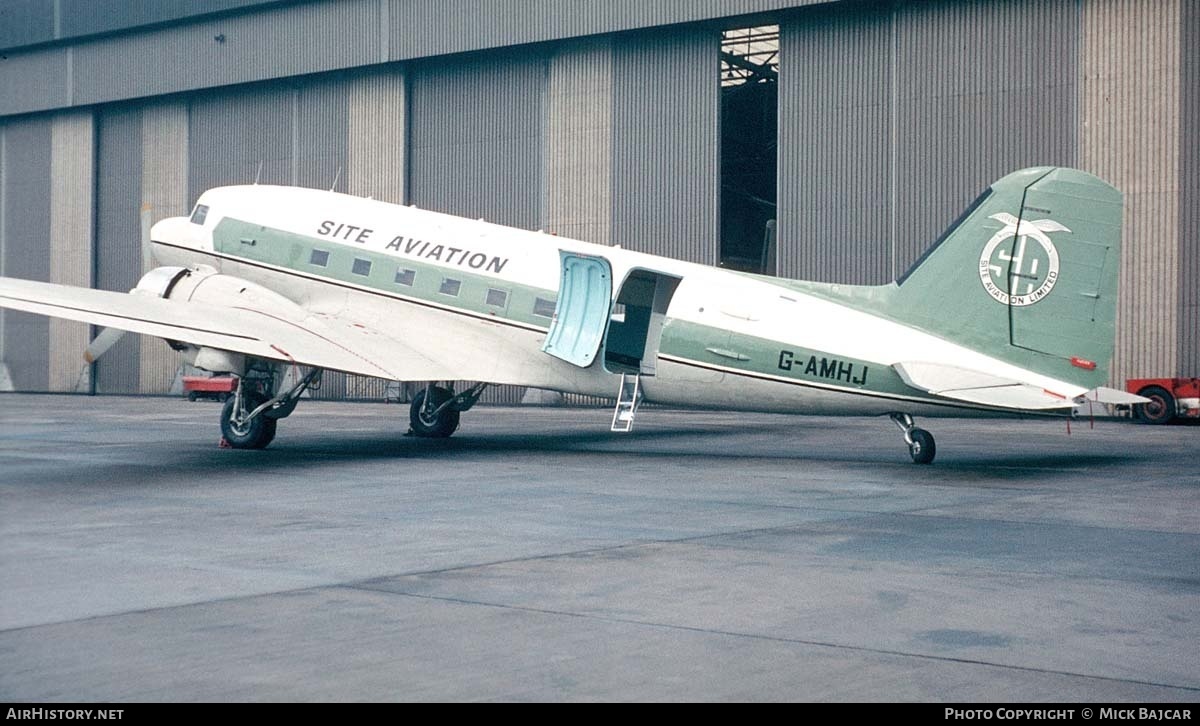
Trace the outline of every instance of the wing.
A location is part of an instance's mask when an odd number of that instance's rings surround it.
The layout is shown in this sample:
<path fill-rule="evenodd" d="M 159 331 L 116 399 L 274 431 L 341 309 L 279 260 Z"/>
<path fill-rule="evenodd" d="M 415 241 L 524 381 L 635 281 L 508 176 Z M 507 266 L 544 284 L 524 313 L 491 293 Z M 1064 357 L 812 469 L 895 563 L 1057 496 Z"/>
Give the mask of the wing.
<path fill-rule="evenodd" d="M 0 307 L 89 323 L 274 360 L 396 380 L 453 379 L 447 368 L 371 328 L 340 317 L 310 315 L 302 320 L 289 319 L 260 310 L 169 299 L 0 277 Z"/>

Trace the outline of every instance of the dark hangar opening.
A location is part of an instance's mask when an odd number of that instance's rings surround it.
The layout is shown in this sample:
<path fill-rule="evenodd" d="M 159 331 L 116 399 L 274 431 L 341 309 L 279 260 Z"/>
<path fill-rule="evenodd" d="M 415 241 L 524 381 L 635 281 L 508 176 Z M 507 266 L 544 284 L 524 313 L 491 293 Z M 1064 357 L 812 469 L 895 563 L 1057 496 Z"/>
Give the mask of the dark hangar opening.
<path fill-rule="evenodd" d="M 772 275 L 776 274 L 775 230 L 776 226 L 778 107 L 779 25 L 770 25 L 728 30 L 722 33 L 720 52 L 721 113 L 720 136 L 720 263 L 725 268 Z"/>

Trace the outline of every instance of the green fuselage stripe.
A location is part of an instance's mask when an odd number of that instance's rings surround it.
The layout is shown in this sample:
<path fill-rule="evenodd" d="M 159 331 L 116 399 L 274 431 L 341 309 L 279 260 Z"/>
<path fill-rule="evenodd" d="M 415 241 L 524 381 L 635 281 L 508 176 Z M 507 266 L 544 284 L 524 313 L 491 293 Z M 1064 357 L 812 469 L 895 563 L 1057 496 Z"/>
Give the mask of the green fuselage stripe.
<path fill-rule="evenodd" d="M 555 301 L 556 290 L 517 284 L 500 278 L 336 244 L 324 240 L 227 218 L 218 224 L 213 234 L 214 252 L 225 259 L 327 282 L 413 304 L 428 306 L 541 333 L 548 331 L 549 319 L 532 314 L 536 300 Z M 780 383 L 932 403 L 947 403 L 909 387 L 891 367 L 840 356 L 678 319 L 669 319 L 664 328 L 659 353 L 665 360 Z M 488 290 L 502 290 L 508 296 L 503 307 L 486 304 Z M 411 286 L 395 282 L 397 271 L 413 270 Z M 446 279 L 459 281 L 458 295 L 441 293 Z M 314 249 L 329 253 L 324 265 L 311 264 Z M 368 275 L 354 273 L 356 259 L 371 263 Z"/>
<path fill-rule="evenodd" d="M 549 324 L 549 318 L 532 314 L 537 298 L 554 302 L 556 295 L 553 290 L 517 285 L 498 277 L 483 275 L 462 269 L 437 266 L 409 258 L 400 258 L 366 249 L 349 248 L 344 245 L 225 217 L 212 232 L 215 250 L 237 260 L 260 263 L 383 293 L 391 297 L 423 301 L 442 307 L 468 312 L 491 319 L 505 320 L 545 330 Z M 508 293 L 504 306 L 487 304 L 488 289 L 504 290 Z M 412 285 L 396 283 L 397 272 L 413 270 Z M 324 265 L 311 264 L 314 249 L 329 253 Z M 369 274 L 355 274 L 355 260 L 364 260 L 370 263 Z M 443 285 L 447 280 L 460 282 L 455 295 L 442 293 Z"/>

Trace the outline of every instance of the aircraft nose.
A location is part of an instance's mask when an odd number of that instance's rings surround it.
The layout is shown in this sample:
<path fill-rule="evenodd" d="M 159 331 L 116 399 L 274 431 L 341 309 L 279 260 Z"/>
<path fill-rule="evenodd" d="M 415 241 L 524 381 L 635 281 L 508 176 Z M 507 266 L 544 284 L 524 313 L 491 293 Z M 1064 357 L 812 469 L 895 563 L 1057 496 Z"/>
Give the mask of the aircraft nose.
<path fill-rule="evenodd" d="M 151 226 L 142 227 L 148 232 L 143 239 L 143 258 L 147 266 L 160 265 L 187 264 L 175 258 L 188 250 L 201 249 L 194 233 L 194 227 L 186 217 L 170 217 L 159 221 Z"/>

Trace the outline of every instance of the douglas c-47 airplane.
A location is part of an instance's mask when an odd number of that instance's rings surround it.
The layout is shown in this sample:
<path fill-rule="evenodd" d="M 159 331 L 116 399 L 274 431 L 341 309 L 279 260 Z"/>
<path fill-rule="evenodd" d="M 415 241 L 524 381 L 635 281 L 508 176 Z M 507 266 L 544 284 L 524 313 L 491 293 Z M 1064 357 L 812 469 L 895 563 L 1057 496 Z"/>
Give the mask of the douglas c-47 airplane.
<path fill-rule="evenodd" d="M 101 354 L 124 330 L 160 337 L 198 368 L 238 376 L 238 389 L 222 411 L 222 435 L 235 448 L 264 448 L 323 368 L 401 381 L 480 381 L 462 390 L 431 383 L 415 396 L 409 415 L 413 434 L 448 437 L 488 384 L 509 384 L 618 398 L 611 428 L 627 432 L 641 400 L 677 405 L 823 415 L 888 415 L 900 427 L 915 463 L 930 463 L 936 454 L 934 440 L 911 416 L 1031 413 L 1068 416 L 1077 402 L 1134 403 L 1145 399 L 1102 387 L 1113 349 L 1122 205 L 1121 193 L 1092 175 L 1061 167 L 1017 171 L 994 183 L 898 282 L 882 286 L 839 285 L 750 275 L 320 190 L 259 185 L 216 188 L 202 194 L 190 218 L 165 218 L 150 229 L 148 252 L 158 264 L 127 294 L 0 277 L 0 306 L 104 326 L 88 356 Z"/>

